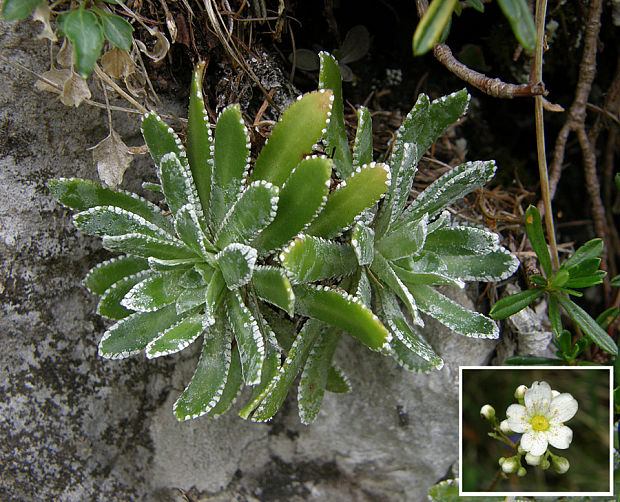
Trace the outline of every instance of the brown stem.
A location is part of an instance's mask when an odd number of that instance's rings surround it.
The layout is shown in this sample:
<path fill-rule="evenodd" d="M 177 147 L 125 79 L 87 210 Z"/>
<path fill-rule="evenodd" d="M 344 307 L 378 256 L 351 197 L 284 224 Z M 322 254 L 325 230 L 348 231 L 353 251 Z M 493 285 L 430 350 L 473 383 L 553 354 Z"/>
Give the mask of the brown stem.
<path fill-rule="evenodd" d="M 503 473 L 502 469 L 500 468 L 497 473 L 495 477 L 491 483 L 487 488 L 486 491 L 492 491 L 495 487 L 499 481 L 502 477 L 502 473 Z"/>

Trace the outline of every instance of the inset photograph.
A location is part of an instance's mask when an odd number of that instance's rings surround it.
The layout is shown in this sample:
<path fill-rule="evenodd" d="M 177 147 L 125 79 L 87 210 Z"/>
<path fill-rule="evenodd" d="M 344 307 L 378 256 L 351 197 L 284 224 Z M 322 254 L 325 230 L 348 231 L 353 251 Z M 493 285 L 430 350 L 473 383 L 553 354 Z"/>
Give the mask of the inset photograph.
<path fill-rule="evenodd" d="M 612 495 L 613 471 L 612 368 L 602 367 L 460 367 L 460 495 L 528 495 L 551 496 L 584 495 L 597 496 Z"/>

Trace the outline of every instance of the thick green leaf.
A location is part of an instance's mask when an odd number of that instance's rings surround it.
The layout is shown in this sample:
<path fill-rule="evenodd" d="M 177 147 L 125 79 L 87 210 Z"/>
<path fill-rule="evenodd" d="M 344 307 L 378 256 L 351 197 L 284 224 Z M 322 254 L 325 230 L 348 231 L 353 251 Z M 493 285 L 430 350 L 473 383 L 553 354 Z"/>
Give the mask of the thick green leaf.
<path fill-rule="evenodd" d="M 352 246 L 360 266 L 371 265 L 374 258 L 374 232 L 371 228 L 366 226 L 361 223 L 357 223 L 353 231 L 351 241 Z"/>
<path fill-rule="evenodd" d="M 285 111 L 274 128 L 267 142 L 258 157 L 253 171 L 250 177 L 250 181 L 261 180 L 269 181 L 280 188 L 305 155 L 311 153 L 313 147 L 325 132 L 333 101 L 333 92 L 324 89 L 302 96 Z"/>
<path fill-rule="evenodd" d="M 325 328 L 324 324 L 315 320 L 308 320 L 297 336 L 290 350 L 284 363 L 268 385 L 263 394 L 263 400 L 254 413 L 252 417 L 252 421 L 259 422 L 264 422 L 270 420 L 278 410 L 282 404 L 293 382 L 303 367 L 317 339 Z"/>
<path fill-rule="evenodd" d="M 345 180 L 353 171 L 352 158 L 348 143 L 348 139 L 344 122 L 344 109 L 342 93 L 342 81 L 340 68 L 335 58 L 327 52 L 319 52 L 320 63 L 319 82 L 319 89 L 330 89 L 333 93 L 333 103 L 327 131 L 324 137 L 327 148 L 327 154 L 334 160 L 334 168 L 339 178 Z"/>
<path fill-rule="evenodd" d="M 76 69 L 78 74 L 84 78 L 88 78 L 92 72 L 95 64 L 100 54 L 104 41 L 104 37 L 102 27 L 97 17 L 93 12 L 84 9 L 83 3 L 79 8 L 66 14 L 63 18 L 62 30 L 73 45 Z"/>
<path fill-rule="evenodd" d="M 161 118 L 153 111 L 144 115 L 141 126 L 142 133 L 150 152 L 156 166 L 159 167 L 163 156 L 170 153 L 174 153 L 182 163 L 187 163 L 187 158 L 185 150 L 180 139 L 173 129 L 163 122 Z"/>
<path fill-rule="evenodd" d="M 194 374 L 186 389 L 172 407 L 177 420 L 182 421 L 197 418 L 211 411 L 217 404 L 221 398 L 227 381 L 231 360 L 231 338 L 229 329 L 224 322 L 218 322 L 209 335 L 204 337 L 204 342 L 200 358 Z M 216 317 L 222 321 L 220 316 Z"/>
<path fill-rule="evenodd" d="M 438 42 L 449 20 L 458 0 L 432 0 L 426 11 L 415 30 L 412 45 L 414 55 L 418 56 L 426 53 Z"/>
<path fill-rule="evenodd" d="M 62 204 L 78 211 L 83 211 L 98 206 L 113 206 L 121 208 L 140 216 L 172 235 L 174 231 L 172 223 L 157 206 L 132 193 L 121 191 L 115 192 L 91 181 L 75 178 L 61 178 L 52 180 L 48 183 L 48 187 L 53 196 L 57 198 Z"/>
<path fill-rule="evenodd" d="M 100 9 L 94 8 L 101 21 L 105 38 L 115 46 L 126 51 L 130 51 L 132 47 L 134 27 L 120 16 L 106 12 Z"/>
<path fill-rule="evenodd" d="M 205 308 L 205 316 L 203 319 L 203 326 L 206 327 L 213 325 L 215 322 L 215 314 L 224 297 L 226 286 L 223 276 L 220 270 L 216 270 L 212 276 L 206 291 L 205 298 L 206 307 Z"/>
<path fill-rule="evenodd" d="M 212 171 L 212 163 L 211 148 L 213 143 L 208 115 L 205 106 L 202 90 L 202 82 L 205 66 L 205 62 L 201 61 L 195 66 L 190 89 L 190 101 L 188 113 L 187 144 L 187 157 L 204 214 L 208 214 L 210 195 Z"/>
<path fill-rule="evenodd" d="M 366 267 L 359 269 L 358 273 L 359 277 L 355 291 L 355 296 L 358 297 L 365 306 L 372 306 L 372 292 L 370 280 L 369 280 Z"/>
<path fill-rule="evenodd" d="M 524 49 L 530 51 L 534 51 L 536 47 L 536 30 L 533 18 L 526 0 L 498 0 L 499 5 L 510 24 L 513 32 L 515 36 Z"/>
<path fill-rule="evenodd" d="M 175 303 L 176 309 L 178 314 L 181 314 L 201 305 L 205 304 L 205 296 L 207 287 L 206 285 L 201 287 L 185 289 L 178 296 Z"/>
<path fill-rule="evenodd" d="M 213 161 L 212 183 L 210 197 L 209 215 L 213 228 L 217 228 L 238 198 L 249 168 L 249 160 L 250 142 L 247 129 L 241 114 L 239 104 L 234 104 L 227 107 L 221 112 L 216 123 L 214 143 L 212 155 Z"/>
<path fill-rule="evenodd" d="M 417 254 L 424 247 L 427 234 L 428 215 L 424 214 L 419 220 L 409 220 L 396 228 L 390 230 L 378 241 L 376 246 L 378 251 L 386 258 L 392 260 L 409 257 Z"/>
<path fill-rule="evenodd" d="M 413 295 L 419 309 L 426 313 L 457 333 L 467 336 L 477 338 L 487 338 L 496 339 L 499 335 L 499 331 L 497 325 L 490 319 L 476 312 L 470 311 L 443 295 L 434 290 L 432 287 L 421 285 L 411 285 L 407 284 L 409 290 Z"/>
<path fill-rule="evenodd" d="M 190 258 L 196 258 L 196 254 L 179 241 L 165 240 L 158 239 L 136 233 L 115 236 L 103 236 L 103 247 L 109 250 L 147 258 L 152 257 L 167 260 Z"/>
<path fill-rule="evenodd" d="M 541 218 L 537 208 L 531 205 L 526 209 L 525 217 L 526 231 L 532 247 L 535 252 L 547 278 L 551 277 L 553 272 L 552 267 L 551 260 L 544 234 Z"/>
<path fill-rule="evenodd" d="M 320 320 L 346 331 L 373 350 L 381 350 L 386 346 L 390 338 L 389 332 L 374 314 L 357 299 L 340 290 L 325 287 L 309 285 L 298 285 L 293 287 L 296 298 L 296 311 L 300 314 Z"/>
<path fill-rule="evenodd" d="M 158 239 L 166 240 L 171 236 L 160 228 L 140 216 L 118 207 L 110 206 L 97 206 L 76 214 L 73 218 L 74 225 L 83 232 L 88 234 L 101 236 L 106 235 L 114 236 L 134 233 L 138 233 Z"/>
<path fill-rule="evenodd" d="M 358 120 L 358 125 L 353 147 L 353 166 L 357 167 L 373 162 L 373 148 L 372 125 L 372 119 L 369 110 L 362 106 L 358 110 L 357 114 Z"/>
<path fill-rule="evenodd" d="M 167 272 L 175 270 L 180 272 L 184 272 L 188 270 L 193 266 L 195 267 L 201 265 L 201 258 L 194 256 L 189 258 L 171 259 L 166 259 L 156 258 L 150 255 L 147 259 L 149 266 L 154 272 Z"/>
<path fill-rule="evenodd" d="M 504 280 L 513 275 L 519 266 L 519 260 L 503 247 L 498 247 L 497 249 L 486 254 L 480 255 L 457 255 L 453 256 L 445 255 L 441 255 L 442 262 L 445 267 L 444 274 L 457 279 L 467 281 L 477 281 L 492 282 Z"/>
<path fill-rule="evenodd" d="M 234 291 L 226 294 L 227 315 L 230 322 L 240 355 L 244 381 L 248 385 L 255 385 L 260 383 L 261 379 L 261 371 L 265 357 L 265 344 L 263 338 L 256 320 L 244 303 L 238 292 Z"/>
<path fill-rule="evenodd" d="M 89 271 L 84 279 L 84 283 L 89 290 L 93 293 L 101 295 L 116 282 L 124 278 L 148 269 L 148 261 L 142 258 L 127 256 L 120 256 L 100 263 L 94 267 Z"/>
<path fill-rule="evenodd" d="M 120 304 L 125 295 L 137 284 L 153 275 L 152 270 L 143 270 L 129 276 L 124 277 L 116 281 L 103 292 L 97 308 L 97 314 L 110 319 L 123 319 L 134 312 Z"/>
<path fill-rule="evenodd" d="M 279 257 L 281 262 L 296 282 L 301 283 L 313 282 L 350 275 L 357 269 L 358 263 L 352 246 L 305 235 L 301 235 L 293 240 L 289 246 L 283 250 Z"/>
<path fill-rule="evenodd" d="M 462 288 L 465 286 L 464 281 L 457 279 L 436 271 L 428 272 L 414 271 L 401 267 L 392 261 L 391 265 L 394 271 L 403 283 L 428 285 L 433 286 L 447 285 Z"/>
<path fill-rule="evenodd" d="M 349 393 L 352 389 L 351 384 L 347 376 L 338 368 L 334 366 L 331 366 L 328 372 L 325 390 L 332 393 L 343 394 Z"/>
<path fill-rule="evenodd" d="M 471 192 L 485 185 L 493 176 L 496 169 L 495 161 L 475 161 L 463 164 L 446 173 L 434 182 L 421 193 L 405 211 L 403 218 L 412 219 L 421 217 L 424 213 L 428 213 L 431 218 L 436 215 L 455 201 L 462 198 Z"/>
<path fill-rule="evenodd" d="M 247 419 L 250 415 L 259 405 L 266 396 L 270 384 L 279 371 L 281 363 L 279 351 L 270 343 L 266 342 L 266 354 L 264 363 L 261 372 L 261 380 L 260 384 L 254 386 L 251 397 L 244 407 L 239 412 L 240 417 Z"/>
<path fill-rule="evenodd" d="M 523 291 L 522 291 L 513 295 L 508 296 L 500 300 L 494 304 L 489 314 L 491 318 L 498 320 L 504 319 L 511 316 L 527 307 L 535 300 L 543 295 L 545 291 L 543 288 L 535 288 Z"/>
<path fill-rule="evenodd" d="M 279 248 L 295 236 L 307 226 L 322 208 L 326 202 L 329 189 L 332 166 L 331 160 L 323 157 L 311 156 L 301 161 L 291 174 L 280 191 L 277 213 L 275 219 L 258 235 L 253 244 L 259 251 L 268 252 Z"/>
<path fill-rule="evenodd" d="M 30 14 L 43 0 L 5 0 L 2 6 L 2 16 L 4 20 L 9 22 L 13 21 L 26 19 Z"/>
<path fill-rule="evenodd" d="M 189 167 L 186 162 L 181 162 L 176 153 L 172 152 L 163 155 L 159 163 L 158 174 L 166 200 L 172 214 L 178 213 L 180 209 L 189 204 L 199 215 L 201 210 L 200 204 Z"/>
<path fill-rule="evenodd" d="M 120 304 L 131 310 L 142 312 L 148 312 L 161 309 L 163 307 L 175 302 L 182 291 L 179 281 L 180 273 L 174 271 L 161 273 L 150 276 L 134 286 L 125 296 Z"/>
<path fill-rule="evenodd" d="M 313 422 L 317 417 L 322 403 L 333 356 L 340 338 L 340 330 L 336 328 L 332 328 L 322 332 L 319 336 L 308 356 L 307 361 L 303 369 L 298 390 L 298 403 L 299 415 L 302 423 L 307 425 Z"/>
<path fill-rule="evenodd" d="M 242 244 L 235 243 L 227 245 L 215 258 L 228 289 L 234 290 L 248 283 L 252 277 L 257 258 L 257 251 L 253 248 Z"/>
<path fill-rule="evenodd" d="M 244 191 L 226 216 L 215 238 L 216 245 L 221 249 L 233 242 L 246 243 L 255 238 L 259 232 L 269 225 L 275 218 L 279 199 L 278 194 L 278 188 L 268 182 L 258 181 L 249 185 Z"/>
<path fill-rule="evenodd" d="M 433 252 L 441 256 L 446 255 L 456 256 L 465 255 L 484 255 L 499 248 L 499 236 L 496 234 L 486 229 L 478 227 L 463 225 L 455 225 L 450 227 L 444 227 L 429 233 L 424 244 L 424 250 Z"/>
<path fill-rule="evenodd" d="M 231 360 L 226 382 L 219 400 L 215 406 L 208 412 L 208 416 L 214 418 L 219 416 L 228 411 L 235 401 L 241 390 L 243 381 L 241 363 L 237 345 L 232 350 Z"/>
<path fill-rule="evenodd" d="M 563 264 L 563 268 L 569 269 L 569 270 L 580 265 L 584 262 L 592 259 L 600 257 L 604 250 L 604 244 L 602 239 L 598 238 L 589 241 L 577 249 L 573 255 Z M 576 274 L 571 273 L 571 277 Z"/>
<path fill-rule="evenodd" d="M 186 204 L 175 214 L 175 228 L 177 236 L 190 248 L 200 255 L 207 257 L 218 250 L 211 244 L 202 230 L 199 218 L 192 204 Z"/>
<path fill-rule="evenodd" d="M 353 225 L 361 213 L 379 200 L 390 186 L 390 171 L 386 165 L 373 162 L 357 168 L 349 178 L 341 183 L 335 191 L 331 193 L 323 210 L 306 230 L 307 234 L 319 237 L 329 238 L 334 237 Z"/>
<path fill-rule="evenodd" d="M 156 338 L 150 341 L 146 347 L 146 354 L 147 358 L 154 358 L 171 354 L 178 352 L 184 349 L 194 342 L 203 331 L 201 315 L 195 315 L 184 319 L 164 331 Z"/>
<path fill-rule="evenodd" d="M 618 349 L 613 339 L 579 306 L 563 295 L 554 293 L 554 297 L 567 313 L 577 324 L 583 331 L 585 335 L 589 338 L 601 348 L 610 354 L 614 355 L 618 355 Z"/>
<path fill-rule="evenodd" d="M 294 314 L 294 308 L 295 298 L 291 284 L 283 269 L 279 267 L 265 266 L 259 266 L 254 269 L 252 282 L 256 295 L 260 298 L 284 310 L 291 316 Z"/>
<path fill-rule="evenodd" d="M 110 359 L 122 359 L 138 353 L 145 349 L 148 343 L 179 320 L 173 305 L 151 312 L 136 312 L 118 322 L 106 331 L 100 341 L 98 351 L 100 356 Z"/>

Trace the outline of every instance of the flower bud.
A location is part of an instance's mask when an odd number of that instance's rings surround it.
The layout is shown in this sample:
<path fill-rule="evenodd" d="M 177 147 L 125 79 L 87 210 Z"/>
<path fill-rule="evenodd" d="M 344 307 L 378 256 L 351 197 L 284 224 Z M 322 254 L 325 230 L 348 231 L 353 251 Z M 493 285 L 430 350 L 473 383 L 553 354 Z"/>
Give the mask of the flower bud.
<path fill-rule="evenodd" d="M 519 477 L 523 477 L 525 476 L 527 472 L 525 468 L 524 467 L 520 467 L 517 472 L 517 476 Z"/>
<path fill-rule="evenodd" d="M 540 465 L 542 457 L 542 454 L 541 456 L 537 456 L 530 454 L 532 453 L 527 453 L 525 456 L 525 460 L 527 464 L 531 466 L 535 466 Z"/>
<path fill-rule="evenodd" d="M 519 445 L 517 448 L 518 453 L 522 455 L 525 455 L 527 452 Z"/>
<path fill-rule="evenodd" d="M 487 420 L 492 420 L 495 416 L 495 411 L 493 407 L 487 404 L 481 408 L 480 413 L 482 419 Z"/>
<path fill-rule="evenodd" d="M 543 470 L 547 470 L 550 466 L 550 463 L 548 459 L 542 459 L 540 462 L 540 466 Z"/>
<path fill-rule="evenodd" d="M 511 433 L 513 432 L 510 428 L 507 420 L 503 420 L 499 425 L 501 432 L 507 435 L 513 434 Z"/>
<path fill-rule="evenodd" d="M 521 466 L 519 461 L 517 457 L 515 455 L 514 457 L 510 457 L 505 459 L 506 460 L 502 463 L 501 467 L 504 472 L 508 474 L 515 473 L 518 471 Z"/>
<path fill-rule="evenodd" d="M 552 456 L 552 466 L 554 471 L 559 474 L 565 474 L 569 469 L 570 465 L 569 461 L 565 458 L 560 456 Z"/>
<path fill-rule="evenodd" d="M 526 391 L 527 391 L 527 387 L 524 385 L 520 385 L 515 391 L 514 395 L 515 399 L 523 399 L 524 396 Z"/>
<path fill-rule="evenodd" d="M 498 461 L 499 465 L 502 466 L 506 459 L 506 457 L 500 457 Z"/>

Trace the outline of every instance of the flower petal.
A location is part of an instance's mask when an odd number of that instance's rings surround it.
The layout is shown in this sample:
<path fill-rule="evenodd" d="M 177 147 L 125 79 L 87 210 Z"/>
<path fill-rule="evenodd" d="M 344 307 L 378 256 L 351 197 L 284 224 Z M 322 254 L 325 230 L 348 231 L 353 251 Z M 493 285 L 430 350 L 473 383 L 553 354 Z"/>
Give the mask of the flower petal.
<path fill-rule="evenodd" d="M 568 448 L 572 440 L 573 434 L 572 430 L 568 427 L 564 426 L 554 427 L 552 426 L 547 433 L 547 437 L 550 445 L 556 448 L 560 449 L 564 449 Z"/>
<path fill-rule="evenodd" d="M 568 393 L 562 393 L 553 399 L 550 404 L 550 412 L 552 415 L 551 423 L 555 425 L 570 420 L 576 413 L 578 409 L 578 402 Z"/>
<path fill-rule="evenodd" d="M 526 415 L 526 409 L 524 406 L 517 404 L 513 404 L 508 407 L 506 412 L 508 424 L 511 430 L 518 433 L 523 433 L 527 431 L 527 422 L 525 421 Z"/>
<path fill-rule="evenodd" d="M 545 433 L 531 431 L 526 433 L 522 436 L 520 444 L 523 449 L 528 452 L 535 456 L 539 456 L 545 453 L 548 445 L 548 441 Z"/>
<path fill-rule="evenodd" d="M 525 406 L 528 408 L 534 407 L 541 409 L 544 405 L 548 405 L 551 401 L 551 389 L 548 383 L 544 381 L 539 382 L 535 381 L 527 391 L 524 396 Z"/>

